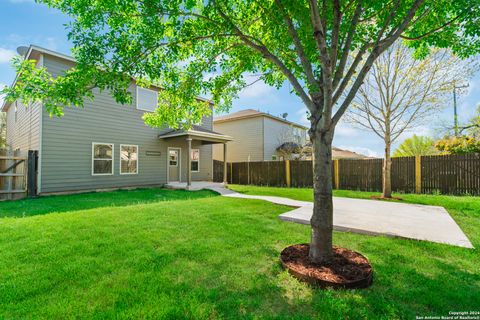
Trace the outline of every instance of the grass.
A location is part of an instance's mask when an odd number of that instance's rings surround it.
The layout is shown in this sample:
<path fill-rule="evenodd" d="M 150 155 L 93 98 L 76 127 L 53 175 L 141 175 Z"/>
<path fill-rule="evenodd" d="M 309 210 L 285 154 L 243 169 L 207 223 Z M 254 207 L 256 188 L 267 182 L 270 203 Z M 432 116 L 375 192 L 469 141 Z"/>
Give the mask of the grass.
<path fill-rule="evenodd" d="M 24 217 L 36 215 L 83 210 L 107 207 L 118 207 L 139 204 L 155 203 L 161 201 L 173 201 L 202 198 L 217 195 L 215 192 L 206 190 L 191 192 L 183 190 L 179 190 L 152 188 L 146 189 L 122 190 L 107 192 L 100 192 L 82 193 L 65 196 L 54 196 L 42 197 L 34 199 L 27 199 L 15 201 L 7 201 L 0 204 L 0 218 L 7 217 Z"/>
<path fill-rule="evenodd" d="M 192 192 L 151 189 L 49 197 L 39 199 L 0 203 L 0 273 L 0 319 L 46 318 L 116 318 L 179 318 L 212 319 L 264 318 L 379 319 L 412 318 L 416 315 L 447 315 L 449 311 L 478 310 L 478 289 L 480 285 L 480 259 L 478 251 L 425 242 L 334 232 L 334 243 L 362 252 L 369 258 L 375 269 L 374 285 L 370 289 L 349 291 L 318 290 L 298 282 L 281 269 L 278 260 L 279 252 L 289 244 L 309 241 L 309 227 L 282 222 L 276 216 L 291 209 L 262 201 L 219 197 L 208 191 Z M 480 223 L 477 198 L 431 197 L 406 199 L 445 205 L 476 246 L 480 245 Z M 238 191 L 271 194 L 306 200 L 310 191 L 306 189 L 278 189 L 232 186 Z M 348 196 L 365 197 L 363 193 L 353 193 Z"/>

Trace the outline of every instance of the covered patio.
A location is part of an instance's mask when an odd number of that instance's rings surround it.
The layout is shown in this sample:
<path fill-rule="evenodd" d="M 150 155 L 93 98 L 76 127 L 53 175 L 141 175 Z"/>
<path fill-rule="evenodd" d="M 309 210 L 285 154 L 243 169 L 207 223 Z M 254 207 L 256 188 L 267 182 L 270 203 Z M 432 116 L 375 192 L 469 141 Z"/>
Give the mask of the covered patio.
<path fill-rule="evenodd" d="M 178 173 L 178 181 L 169 178 L 171 163 L 171 159 L 168 159 L 167 172 L 167 186 L 172 186 L 170 187 L 192 190 L 200 183 L 206 184 L 213 183 L 206 181 L 195 181 L 196 186 L 192 186 L 192 149 L 193 151 L 192 144 L 201 145 L 223 144 L 223 163 L 224 167 L 223 182 L 226 186 L 227 180 L 227 143 L 233 140 L 232 137 L 197 126 L 193 125 L 191 129 L 187 130 L 180 129 L 170 130 L 159 135 L 158 138 L 167 142 L 180 141 L 186 142 L 187 161 L 186 164 L 186 181 L 182 182 L 181 176 L 181 172 Z M 181 155 L 181 147 L 170 147 L 167 149 L 178 149 Z"/>

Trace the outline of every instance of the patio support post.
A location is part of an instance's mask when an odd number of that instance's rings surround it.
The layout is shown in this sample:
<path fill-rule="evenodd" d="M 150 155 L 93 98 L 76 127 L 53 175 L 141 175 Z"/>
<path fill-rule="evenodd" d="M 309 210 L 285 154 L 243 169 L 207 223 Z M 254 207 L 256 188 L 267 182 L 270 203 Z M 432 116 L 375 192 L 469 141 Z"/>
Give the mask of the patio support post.
<path fill-rule="evenodd" d="M 224 163 L 223 178 L 223 182 L 226 186 L 227 182 L 227 143 L 225 142 L 224 144 L 223 142 L 224 159 Z"/>
<path fill-rule="evenodd" d="M 189 137 L 186 139 L 188 147 L 187 154 L 187 189 L 190 189 L 191 185 L 191 150 L 192 138 Z"/>

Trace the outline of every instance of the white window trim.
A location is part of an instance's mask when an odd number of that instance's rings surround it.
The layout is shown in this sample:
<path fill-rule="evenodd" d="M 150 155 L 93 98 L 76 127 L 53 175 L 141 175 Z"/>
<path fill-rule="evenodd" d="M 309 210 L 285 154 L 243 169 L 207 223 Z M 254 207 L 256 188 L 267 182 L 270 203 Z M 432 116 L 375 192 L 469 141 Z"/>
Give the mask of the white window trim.
<path fill-rule="evenodd" d="M 193 151 L 197 150 L 198 152 L 198 160 L 195 161 L 198 162 L 198 170 L 192 170 L 190 171 L 196 173 L 200 172 L 200 149 L 196 148 L 195 149 L 191 149 L 191 151 Z M 190 162 L 194 162 L 194 160 L 190 159 Z M 191 159 L 191 155 L 190 153 L 190 157 Z M 191 167 L 190 168 L 191 170 Z"/>
<path fill-rule="evenodd" d="M 92 142 L 91 164 L 91 175 L 94 176 L 106 176 L 113 175 L 114 171 L 114 155 L 115 153 L 114 144 L 112 143 Z M 98 159 L 100 158 L 95 159 L 94 156 L 94 149 L 95 145 L 110 145 L 112 148 L 112 160 L 111 158 L 112 164 L 112 168 L 111 173 L 94 173 L 94 160 L 109 160 L 107 159 Z"/>
<path fill-rule="evenodd" d="M 158 102 L 158 92 L 154 90 L 141 87 L 137 85 L 136 88 L 136 109 L 139 110 L 152 113 L 153 112 L 152 110 L 144 109 L 140 108 L 138 104 L 139 100 L 139 90 L 141 90 L 150 91 L 155 93 L 157 98 L 157 104 Z M 156 105 L 155 109 L 157 107 Z"/>
<path fill-rule="evenodd" d="M 136 175 L 138 174 L 139 160 L 139 149 L 138 145 L 124 144 L 120 144 L 119 165 L 120 176 L 121 175 Z M 135 147 L 137 152 L 136 168 L 136 172 L 132 173 L 128 172 L 126 173 L 122 173 L 122 159 L 121 157 L 122 147 Z"/>

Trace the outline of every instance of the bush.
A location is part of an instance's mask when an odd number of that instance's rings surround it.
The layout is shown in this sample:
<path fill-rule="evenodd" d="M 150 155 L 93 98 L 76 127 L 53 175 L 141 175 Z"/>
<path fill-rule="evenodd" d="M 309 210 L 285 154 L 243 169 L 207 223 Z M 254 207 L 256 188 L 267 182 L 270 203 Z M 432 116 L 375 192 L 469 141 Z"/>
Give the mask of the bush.
<path fill-rule="evenodd" d="M 454 137 L 446 138 L 439 140 L 435 143 L 435 148 L 440 151 L 444 154 L 461 154 L 476 153 L 480 153 L 480 140 L 474 139 L 476 138 L 463 136 L 461 137 Z"/>

